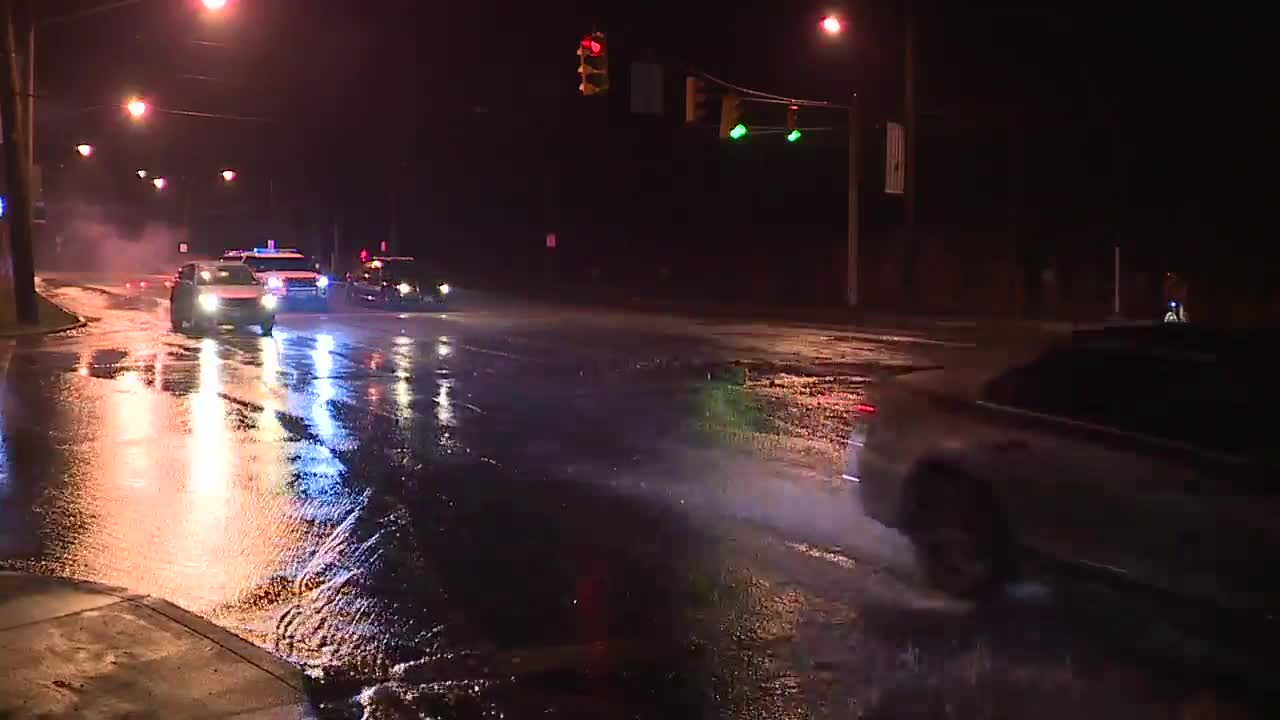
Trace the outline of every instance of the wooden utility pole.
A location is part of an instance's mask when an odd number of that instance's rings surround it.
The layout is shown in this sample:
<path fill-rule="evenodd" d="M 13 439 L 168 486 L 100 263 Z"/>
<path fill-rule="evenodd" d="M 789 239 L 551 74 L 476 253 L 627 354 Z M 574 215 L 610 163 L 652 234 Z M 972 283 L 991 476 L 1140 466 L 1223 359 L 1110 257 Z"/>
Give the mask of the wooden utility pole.
<path fill-rule="evenodd" d="M 916 227 L 917 213 L 916 202 L 917 186 L 917 138 L 919 130 L 916 97 L 916 0 L 904 0 L 905 23 L 904 44 L 904 133 L 905 137 L 904 216 L 903 288 L 908 301 L 917 295 L 914 291 L 920 246 Z"/>
<path fill-rule="evenodd" d="M 848 110 L 849 137 L 848 156 L 847 240 L 846 295 L 846 303 L 849 308 L 856 308 L 859 304 L 859 226 L 860 222 L 859 209 L 859 134 L 857 104 L 858 99 L 855 93 L 851 98 Z"/>
<path fill-rule="evenodd" d="M 20 100 L 29 90 L 23 80 L 27 63 L 22 62 L 16 37 L 29 37 L 31 17 L 25 0 L 5 0 L 0 6 L 0 51 L 3 55 L 3 67 L 0 71 L 0 123 L 3 127 L 3 149 L 6 183 L 6 213 L 9 232 L 16 319 L 20 324 L 33 325 L 38 322 L 38 309 L 35 291 L 34 273 L 32 207 L 28 127 Z"/>

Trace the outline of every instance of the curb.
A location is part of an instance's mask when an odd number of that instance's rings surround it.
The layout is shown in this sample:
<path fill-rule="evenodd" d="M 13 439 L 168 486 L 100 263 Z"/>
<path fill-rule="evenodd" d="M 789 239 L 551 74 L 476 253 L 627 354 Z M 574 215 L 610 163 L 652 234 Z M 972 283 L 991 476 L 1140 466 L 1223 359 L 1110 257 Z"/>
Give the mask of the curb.
<path fill-rule="evenodd" d="M 42 293 L 37 292 L 40 300 L 48 303 L 64 314 L 75 320 L 51 327 L 43 327 L 21 328 L 13 330 L 0 330 L 0 339 L 5 339 L 32 336 L 49 335 L 60 333 L 86 326 L 88 324 L 88 320 L 69 310 Z"/>
<path fill-rule="evenodd" d="M 84 327 L 89 321 L 74 313 L 56 302 L 51 300 L 44 293 L 36 291 L 41 300 L 53 306 L 65 315 L 69 315 L 77 319 L 72 322 L 60 324 L 50 328 L 38 327 L 13 329 L 13 331 L 0 331 L 0 338 L 7 338 L 37 336 L 44 336 L 44 334 L 51 334 L 62 333 Z"/>

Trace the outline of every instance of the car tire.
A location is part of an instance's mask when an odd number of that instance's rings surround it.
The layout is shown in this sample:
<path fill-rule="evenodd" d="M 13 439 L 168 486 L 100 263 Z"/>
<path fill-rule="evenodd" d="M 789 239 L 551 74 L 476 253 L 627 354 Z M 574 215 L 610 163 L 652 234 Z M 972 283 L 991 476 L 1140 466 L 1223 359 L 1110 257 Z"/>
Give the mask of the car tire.
<path fill-rule="evenodd" d="M 180 332 L 183 328 L 183 322 L 171 308 L 170 315 L 170 320 L 171 330 L 174 332 Z"/>
<path fill-rule="evenodd" d="M 978 601 L 990 599 L 998 593 L 1010 575 L 1010 547 L 1007 530 L 993 501 L 980 485 L 961 473 L 943 469 L 932 469 L 918 476 L 910 485 L 912 500 L 906 525 L 907 534 L 915 548 L 918 560 L 928 581 L 934 587 L 956 597 Z"/>

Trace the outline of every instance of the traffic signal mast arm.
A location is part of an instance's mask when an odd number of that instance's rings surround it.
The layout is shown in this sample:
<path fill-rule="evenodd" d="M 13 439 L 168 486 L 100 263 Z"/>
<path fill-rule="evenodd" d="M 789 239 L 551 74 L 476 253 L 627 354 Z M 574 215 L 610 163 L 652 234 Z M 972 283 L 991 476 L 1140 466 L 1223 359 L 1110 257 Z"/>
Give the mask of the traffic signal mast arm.
<path fill-rule="evenodd" d="M 851 105 L 834 103 L 825 101 L 791 98 L 755 90 L 733 84 L 701 71 L 691 70 L 692 74 L 736 93 L 745 101 L 773 104 L 782 104 L 800 107 L 805 107 L 847 110 L 851 109 Z"/>

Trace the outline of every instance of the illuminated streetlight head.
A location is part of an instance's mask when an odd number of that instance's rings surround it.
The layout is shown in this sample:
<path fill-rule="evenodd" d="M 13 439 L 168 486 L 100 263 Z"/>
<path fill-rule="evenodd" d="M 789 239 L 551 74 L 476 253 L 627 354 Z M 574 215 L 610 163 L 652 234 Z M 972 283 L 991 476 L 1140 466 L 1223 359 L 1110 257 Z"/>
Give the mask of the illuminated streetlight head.
<path fill-rule="evenodd" d="M 157 191 L 163 190 L 167 185 L 167 180 L 163 177 L 157 177 L 152 180 L 153 185 Z"/>
<path fill-rule="evenodd" d="M 230 183 L 236 178 L 237 174 L 234 170 L 230 169 L 225 169 L 221 172 L 221 176 L 224 181 Z"/>
<path fill-rule="evenodd" d="M 207 10 L 216 11 L 223 9 L 227 5 L 227 0 L 202 0 L 202 4 Z"/>
<path fill-rule="evenodd" d="M 146 179 L 148 176 L 148 171 L 144 169 L 139 169 L 135 172 L 140 179 Z"/>
<path fill-rule="evenodd" d="M 833 16 L 827 16 L 822 20 L 821 25 L 822 29 L 829 35 L 837 35 L 843 31 L 843 23 L 840 18 Z"/>
<path fill-rule="evenodd" d="M 146 115 L 149 111 L 149 104 L 140 98 L 134 97 L 129 100 L 125 106 L 131 117 L 138 119 Z"/>
<path fill-rule="evenodd" d="M 76 151 L 83 157 L 88 157 L 92 155 L 94 149 L 92 145 L 84 143 L 76 145 Z"/>

